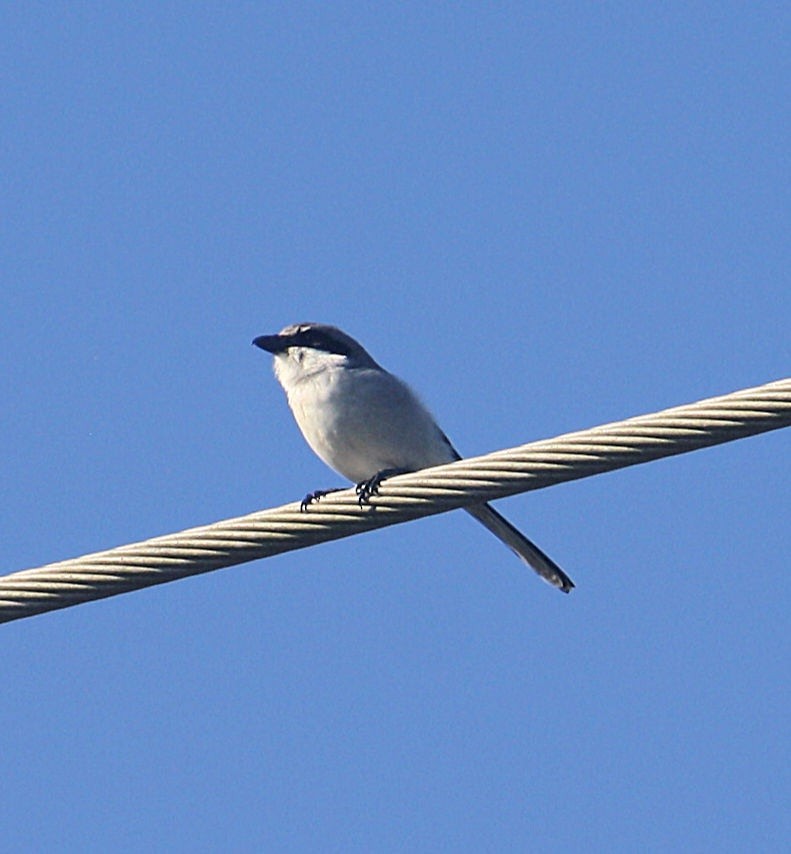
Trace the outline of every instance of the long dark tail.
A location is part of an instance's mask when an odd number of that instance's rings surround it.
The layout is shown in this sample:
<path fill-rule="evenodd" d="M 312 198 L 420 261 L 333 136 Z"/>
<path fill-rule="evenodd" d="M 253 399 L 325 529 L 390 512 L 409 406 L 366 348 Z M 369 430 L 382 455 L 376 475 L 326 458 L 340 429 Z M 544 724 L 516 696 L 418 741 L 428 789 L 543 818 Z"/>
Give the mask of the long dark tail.
<path fill-rule="evenodd" d="M 468 512 L 503 542 L 524 562 L 549 583 L 567 594 L 576 586 L 557 564 L 487 503 L 465 508 Z"/>

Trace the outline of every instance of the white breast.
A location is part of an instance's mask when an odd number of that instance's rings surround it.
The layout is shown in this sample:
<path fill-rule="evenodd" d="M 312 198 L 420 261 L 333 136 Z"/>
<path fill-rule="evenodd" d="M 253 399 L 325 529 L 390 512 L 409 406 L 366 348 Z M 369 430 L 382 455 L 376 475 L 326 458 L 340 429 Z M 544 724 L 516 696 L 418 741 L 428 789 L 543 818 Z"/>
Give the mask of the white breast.
<path fill-rule="evenodd" d="M 325 463 L 351 481 L 359 482 L 385 469 L 398 468 L 414 470 L 451 461 L 456 458 L 430 414 L 407 385 L 386 371 L 371 368 L 351 369 L 340 366 L 331 366 L 284 385 L 293 414 L 309 445 Z"/>

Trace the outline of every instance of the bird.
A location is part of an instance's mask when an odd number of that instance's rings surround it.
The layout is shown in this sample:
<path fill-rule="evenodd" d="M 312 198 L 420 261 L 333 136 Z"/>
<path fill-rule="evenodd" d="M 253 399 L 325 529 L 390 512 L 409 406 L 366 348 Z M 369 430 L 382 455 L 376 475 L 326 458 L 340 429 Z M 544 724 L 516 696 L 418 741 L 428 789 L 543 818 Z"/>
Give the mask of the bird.
<path fill-rule="evenodd" d="M 387 477 L 457 461 L 462 458 L 418 396 L 405 382 L 379 365 L 359 342 L 335 326 L 311 321 L 288 325 L 276 334 L 258 336 L 251 343 L 273 355 L 274 375 L 285 392 L 289 406 L 306 442 L 322 461 L 356 486 L 360 506 L 367 504 Z M 466 507 L 466 511 L 487 528 L 548 583 L 568 594 L 575 584 L 558 565 L 487 502 Z M 319 490 L 309 493 L 300 505 L 305 510 L 333 490 Z"/>

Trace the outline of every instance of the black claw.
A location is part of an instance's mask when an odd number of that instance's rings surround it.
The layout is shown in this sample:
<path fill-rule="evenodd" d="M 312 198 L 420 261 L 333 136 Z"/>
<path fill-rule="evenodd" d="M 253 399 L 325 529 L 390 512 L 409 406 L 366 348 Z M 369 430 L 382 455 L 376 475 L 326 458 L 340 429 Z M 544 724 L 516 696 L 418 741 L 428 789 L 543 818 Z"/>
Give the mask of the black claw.
<path fill-rule="evenodd" d="M 340 487 L 335 489 L 319 490 L 309 493 L 303 498 L 300 504 L 300 512 L 306 512 L 308 508 L 312 503 L 317 502 L 324 496 L 333 492 L 341 491 Z"/>
<path fill-rule="evenodd" d="M 400 474 L 404 473 L 408 470 L 402 469 L 392 468 L 379 471 L 371 477 L 356 484 L 356 493 L 358 496 L 358 502 L 360 507 L 369 504 L 372 497 L 378 494 L 380 485 L 385 479 Z"/>

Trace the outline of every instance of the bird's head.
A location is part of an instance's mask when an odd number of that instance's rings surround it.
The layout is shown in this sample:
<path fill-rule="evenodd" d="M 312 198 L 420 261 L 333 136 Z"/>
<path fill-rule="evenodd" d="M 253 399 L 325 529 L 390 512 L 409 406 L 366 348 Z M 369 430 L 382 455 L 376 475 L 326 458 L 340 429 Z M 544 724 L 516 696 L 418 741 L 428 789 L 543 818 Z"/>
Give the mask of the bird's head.
<path fill-rule="evenodd" d="M 377 363 L 357 341 L 336 327 L 318 323 L 306 322 L 287 326 L 276 335 L 263 335 L 252 340 L 254 345 L 273 354 L 275 374 L 280 383 L 288 390 L 289 385 L 315 373 L 332 368 L 351 368 L 378 367 Z"/>

